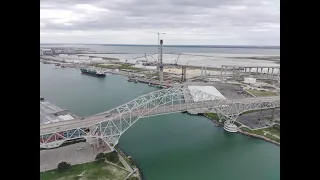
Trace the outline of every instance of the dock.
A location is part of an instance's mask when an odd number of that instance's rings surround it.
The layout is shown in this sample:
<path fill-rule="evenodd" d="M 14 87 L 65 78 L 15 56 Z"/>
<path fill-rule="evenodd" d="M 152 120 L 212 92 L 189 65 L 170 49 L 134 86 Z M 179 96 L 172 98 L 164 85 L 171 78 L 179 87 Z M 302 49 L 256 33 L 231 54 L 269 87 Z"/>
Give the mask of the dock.
<path fill-rule="evenodd" d="M 131 82 L 136 82 L 148 84 L 151 86 L 154 86 L 162 88 L 168 88 L 172 87 L 172 83 L 171 85 L 170 83 L 166 82 L 161 83 L 161 82 L 157 80 L 153 80 L 141 78 L 129 78 L 128 81 Z"/>
<path fill-rule="evenodd" d="M 59 107 L 54 104 L 53 103 L 42 100 L 40 100 L 40 125 L 43 124 L 47 124 L 52 122 L 56 122 L 68 120 L 74 119 L 79 117 L 69 112 L 67 109 Z"/>

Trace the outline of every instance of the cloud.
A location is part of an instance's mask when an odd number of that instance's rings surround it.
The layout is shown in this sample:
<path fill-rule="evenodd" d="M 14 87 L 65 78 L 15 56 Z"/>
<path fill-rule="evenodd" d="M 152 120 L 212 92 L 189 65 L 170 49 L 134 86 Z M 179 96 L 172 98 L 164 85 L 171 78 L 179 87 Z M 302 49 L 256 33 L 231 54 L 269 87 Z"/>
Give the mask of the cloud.
<path fill-rule="evenodd" d="M 107 0 L 40 0 L 40 35 L 42 43 L 93 43 L 116 44 L 156 44 L 157 38 L 156 32 L 165 32 L 168 34 L 163 37 L 166 44 L 232 44 L 279 45 L 280 37 L 280 0 Z"/>

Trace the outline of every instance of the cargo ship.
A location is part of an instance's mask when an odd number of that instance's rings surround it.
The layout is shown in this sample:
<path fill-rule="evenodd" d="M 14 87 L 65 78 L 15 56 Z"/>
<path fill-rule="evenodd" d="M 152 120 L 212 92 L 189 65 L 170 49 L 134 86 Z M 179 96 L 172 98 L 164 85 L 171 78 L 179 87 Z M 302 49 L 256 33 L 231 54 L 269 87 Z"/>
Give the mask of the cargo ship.
<path fill-rule="evenodd" d="M 100 77 L 105 77 L 106 75 L 104 72 L 95 70 L 96 69 L 90 69 L 82 68 L 80 69 L 82 74 L 93 76 Z"/>

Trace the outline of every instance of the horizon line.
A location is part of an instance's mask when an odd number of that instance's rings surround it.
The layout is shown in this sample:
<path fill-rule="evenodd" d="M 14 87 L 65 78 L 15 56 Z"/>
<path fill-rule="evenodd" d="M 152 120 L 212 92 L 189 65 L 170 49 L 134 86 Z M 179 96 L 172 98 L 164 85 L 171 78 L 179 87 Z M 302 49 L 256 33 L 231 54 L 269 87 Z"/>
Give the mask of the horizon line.
<path fill-rule="evenodd" d="M 44 44 L 51 45 L 69 45 L 67 44 L 74 45 L 100 45 L 117 46 L 159 46 L 155 44 L 111 44 L 93 43 L 40 43 L 40 45 L 46 45 Z M 191 45 L 162 45 L 165 46 L 169 46 L 176 47 L 187 46 L 198 47 L 196 46 L 203 47 L 276 47 L 280 48 L 280 45 L 193 45 L 189 44 Z"/>

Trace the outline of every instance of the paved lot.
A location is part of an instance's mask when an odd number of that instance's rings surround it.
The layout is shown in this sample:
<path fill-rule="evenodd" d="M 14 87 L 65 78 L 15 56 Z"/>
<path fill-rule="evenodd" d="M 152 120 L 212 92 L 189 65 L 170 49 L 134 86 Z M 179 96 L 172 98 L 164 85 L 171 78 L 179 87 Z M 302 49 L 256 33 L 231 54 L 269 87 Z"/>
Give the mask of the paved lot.
<path fill-rule="evenodd" d="M 250 96 L 245 93 L 237 93 L 239 92 L 235 90 L 240 88 L 240 86 L 238 85 L 226 84 L 222 84 L 216 83 L 218 84 L 214 84 L 214 85 L 218 91 L 228 99 L 239 99 L 241 98 L 252 97 Z"/>
<path fill-rule="evenodd" d="M 251 129 L 262 128 L 267 126 L 272 122 L 268 119 L 272 117 L 272 110 L 270 109 L 266 110 L 263 110 L 262 113 L 261 117 L 260 115 L 260 120 L 258 120 L 258 113 L 259 115 L 260 111 L 250 113 L 241 115 L 237 119 L 237 121 L 251 128 Z M 275 114 L 274 116 L 276 120 L 280 120 L 280 108 L 275 110 Z"/>
<path fill-rule="evenodd" d="M 90 146 L 90 144 L 86 142 L 82 142 L 80 143 L 74 144 L 62 147 L 56 149 L 44 150 L 40 151 L 40 171 L 55 169 L 60 162 L 65 161 L 73 165 L 76 164 L 87 162 L 89 162 L 95 159 L 96 155 L 101 152 L 106 151 L 109 149 L 107 148 L 101 148 L 97 149 L 96 147 Z M 77 151 L 78 146 L 79 147 L 83 148 L 82 149 Z"/>

